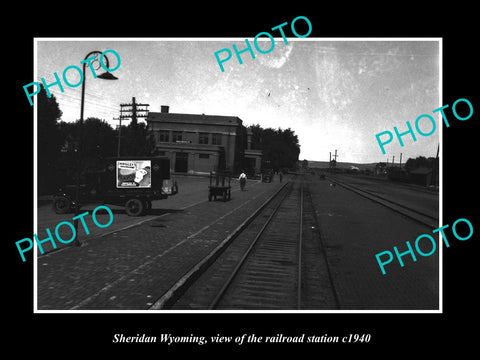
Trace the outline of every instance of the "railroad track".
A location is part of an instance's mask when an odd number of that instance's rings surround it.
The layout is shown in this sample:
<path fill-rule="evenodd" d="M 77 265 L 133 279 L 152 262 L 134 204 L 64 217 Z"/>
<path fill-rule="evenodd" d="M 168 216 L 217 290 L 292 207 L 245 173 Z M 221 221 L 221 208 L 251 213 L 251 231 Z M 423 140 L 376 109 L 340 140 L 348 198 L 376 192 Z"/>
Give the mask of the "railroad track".
<path fill-rule="evenodd" d="M 325 253 L 322 248 L 315 212 L 303 178 L 285 185 L 248 219 L 247 223 L 238 228 L 223 241 L 225 245 L 216 249 L 184 276 L 166 293 L 152 305 L 151 309 L 242 310 L 279 310 L 324 309 L 339 308 Z"/>
<path fill-rule="evenodd" d="M 427 226 L 434 229 L 439 226 L 439 217 L 431 215 L 409 206 L 404 205 L 373 193 L 350 184 L 347 184 L 334 178 L 330 177 L 325 177 L 330 181 L 342 187 L 368 199 L 384 206 L 415 221 L 419 223 Z"/>

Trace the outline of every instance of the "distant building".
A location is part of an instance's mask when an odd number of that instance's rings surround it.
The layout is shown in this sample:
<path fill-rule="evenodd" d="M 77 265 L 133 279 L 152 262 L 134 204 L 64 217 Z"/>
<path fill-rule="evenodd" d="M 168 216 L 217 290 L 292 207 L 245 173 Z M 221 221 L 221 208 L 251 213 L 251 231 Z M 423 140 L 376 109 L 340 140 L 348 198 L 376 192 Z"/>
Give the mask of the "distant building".
<path fill-rule="evenodd" d="M 191 174 L 207 174 L 211 171 L 228 169 L 234 173 L 238 173 L 244 169 L 254 167 L 253 171 L 260 172 L 261 150 L 249 150 L 250 138 L 251 134 L 247 134 L 247 130 L 240 118 L 233 116 L 224 116 L 197 114 L 169 113 L 169 106 L 161 106 L 161 112 L 154 112 L 150 111 L 146 120 L 148 128 L 153 131 L 156 142 L 156 153 L 161 156 L 166 156 L 170 158 L 172 172 Z"/>
<path fill-rule="evenodd" d="M 428 186 L 432 184 L 432 178 L 433 172 L 432 168 L 420 167 L 409 172 L 410 181 L 413 183 L 424 186 Z"/>

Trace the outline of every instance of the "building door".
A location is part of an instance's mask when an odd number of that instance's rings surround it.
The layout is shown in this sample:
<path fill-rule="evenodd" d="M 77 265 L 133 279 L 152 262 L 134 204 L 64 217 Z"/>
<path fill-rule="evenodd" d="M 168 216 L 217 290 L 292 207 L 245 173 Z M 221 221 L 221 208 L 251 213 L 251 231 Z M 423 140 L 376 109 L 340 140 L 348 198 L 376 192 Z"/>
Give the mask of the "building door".
<path fill-rule="evenodd" d="M 185 174 L 188 170 L 188 153 L 182 153 L 178 152 L 176 153 L 175 162 L 175 172 L 185 172 Z"/>
<path fill-rule="evenodd" d="M 244 162 L 244 169 L 247 173 L 249 176 L 255 175 L 256 169 L 256 159 L 254 158 L 249 157 L 245 157 Z"/>

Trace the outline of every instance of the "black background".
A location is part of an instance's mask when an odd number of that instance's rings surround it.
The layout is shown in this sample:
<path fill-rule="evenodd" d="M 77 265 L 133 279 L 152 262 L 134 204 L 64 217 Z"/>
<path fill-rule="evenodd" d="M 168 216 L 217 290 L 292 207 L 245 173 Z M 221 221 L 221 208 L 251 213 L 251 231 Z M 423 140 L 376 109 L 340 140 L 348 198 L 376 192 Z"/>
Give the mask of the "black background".
<path fill-rule="evenodd" d="M 480 110 L 477 83 L 479 79 L 477 42 L 473 32 L 479 25 L 473 14 L 478 11 L 472 6 L 456 3 L 420 8 L 416 4 L 398 3 L 379 6 L 357 3 L 353 7 L 347 3 L 325 7 L 322 2 L 312 6 L 296 7 L 291 3 L 255 5 L 223 2 L 217 5 L 202 5 L 194 8 L 186 2 L 177 10 L 159 3 L 143 4 L 101 4 L 87 3 L 68 5 L 36 4 L 27 11 L 10 10 L 13 23 L 2 23 L 4 45 L 1 67 L 8 81 L 3 83 L 4 112 L 2 151 L 6 175 L 2 180 L 3 198 L 2 224 L 5 234 L 2 243 L 4 289 L 2 293 L 4 316 L 2 337 L 4 344 L 19 354 L 33 349 L 33 355 L 42 354 L 53 358 L 78 355 L 95 357 L 101 354 L 123 354 L 130 349 L 139 354 L 161 358 L 169 353 L 189 352 L 197 356 L 207 351 L 221 352 L 254 353 L 263 350 L 281 352 L 288 348 L 303 350 L 316 357 L 353 350 L 354 354 L 375 353 L 383 357 L 402 355 L 415 356 L 422 354 L 434 355 L 447 349 L 467 351 L 475 345 L 478 326 L 473 319 L 477 305 L 476 296 L 479 228 L 473 198 L 477 193 L 477 133 Z M 474 112 L 470 120 L 461 122 L 450 116 L 450 128 L 443 128 L 443 224 L 451 224 L 459 218 L 467 218 L 474 224 L 474 236 L 467 241 L 451 241 L 448 249 L 444 247 L 443 288 L 443 314 L 164 314 L 33 314 L 33 260 L 31 254 L 23 264 L 15 246 L 15 241 L 33 235 L 33 109 L 26 100 L 23 85 L 33 82 L 33 37 L 250 37 L 301 15 L 311 20 L 313 30 L 309 37 L 443 37 L 443 104 L 452 105 L 458 98 L 467 98 L 473 104 Z M 245 333 L 260 336 L 271 336 L 279 333 L 292 336 L 306 334 L 343 336 L 352 333 L 371 333 L 372 339 L 369 344 L 306 344 L 298 345 L 276 344 L 209 344 L 204 346 L 151 344 L 111 344 L 115 333 L 157 335 L 164 333 L 208 336 L 218 334 L 235 337 Z M 12 170 L 16 174 L 14 186 L 11 181 Z"/>

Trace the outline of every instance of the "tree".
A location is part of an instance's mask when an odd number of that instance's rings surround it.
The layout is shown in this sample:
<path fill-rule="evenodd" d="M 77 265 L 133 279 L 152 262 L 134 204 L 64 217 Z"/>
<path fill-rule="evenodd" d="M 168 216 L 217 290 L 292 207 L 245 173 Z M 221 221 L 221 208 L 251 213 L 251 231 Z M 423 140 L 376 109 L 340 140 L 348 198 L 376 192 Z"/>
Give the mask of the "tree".
<path fill-rule="evenodd" d="M 259 149 L 263 151 L 263 161 L 270 164 L 271 167 L 276 171 L 280 170 L 283 168 L 293 168 L 298 160 L 300 149 L 298 138 L 290 128 L 283 130 L 280 128 L 276 129 L 270 128 L 264 129 L 259 125 L 253 125 L 249 127 L 252 133 L 252 149 Z"/>
<path fill-rule="evenodd" d="M 58 165 L 60 176 L 66 180 L 71 182 L 77 171 L 77 166 L 80 166 L 80 171 L 93 170 L 102 165 L 102 159 L 108 157 L 113 157 L 117 156 L 118 150 L 118 130 L 113 129 L 106 121 L 96 118 L 91 117 L 86 119 L 81 126 L 79 119 L 75 123 L 59 122 L 59 130 L 64 140 L 64 145 L 62 149 L 62 160 Z M 153 155 L 153 151 L 155 147 L 155 140 L 153 136 L 146 128 L 145 124 L 139 124 L 131 125 L 121 127 L 121 149 L 120 156 L 125 157 Z"/>
<path fill-rule="evenodd" d="M 298 138 L 290 128 L 284 130 L 278 129 L 279 133 L 281 137 L 281 144 L 282 156 L 279 160 L 278 168 L 286 167 L 290 168 L 296 164 L 298 157 L 300 153 L 300 147 L 299 143 Z"/>
<path fill-rule="evenodd" d="M 62 113 L 54 95 L 49 98 L 46 93 L 43 87 L 37 96 L 37 150 L 37 165 L 38 193 L 41 195 L 53 191 L 56 185 L 55 169 L 55 165 L 60 155 L 60 149 L 63 143 L 63 139 L 58 127 L 57 121 L 61 119 Z"/>
<path fill-rule="evenodd" d="M 62 179 L 62 182 L 72 183 L 78 171 L 81 173 L 87 170 L 92 170 L 97 169 L 103 165 L 101 159 L 108 157 L 116 156 L 117 142 L 117 132 L 105 121 L 97 118 L 89 117 L 81 124 L 79 120 L 72 123 L 63 122 L 59 123 L 59 129 L 64 139 L 64 145 L 62 149 L 62 159 L 58 163 L 58 177 Z"/>
<path fill-rule="evenodd" d="M 135 123 L 131 122 L 128 126 L 122 126 L 121 133 L 121 156 L 139 156 L 154 155 L 155 148 L 156 142 L 153 133 L 147 128 L 146 124 L 142 123 Z"/>
<path fill-rule="evenodd" d="M 73 123 L 60 122 L 59 128 L 65 140 L 65 145 L 66 151 L 73 152 L 77 150 L 80 145 L 82 158 L 91 158 L 115 156 L 117 140 L 116 132 L 106 121 L 93 117 L 85 119 L 82 126 L 79 120 Z"/>
<path fill-rule="evenodd" d="M 411 171 L 420 168 L 424 167 L 425 168 L 431 168 L 438 169 L 438 159 L 436 158 L 431 157 L 427 158 L 423 156 L 420 156 L 416 158 L 409 158 L 405 164 L 405 168 L 407 171 Z"/>
<path fill-rule="evenodd" d="M 254 125 L 248 126 L 252 134 L 251 139 L 251 146 L 252 150 L 258 150 L 262 149 L 262 134 L 264 129 L 258 124 Z"/>

